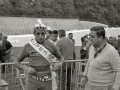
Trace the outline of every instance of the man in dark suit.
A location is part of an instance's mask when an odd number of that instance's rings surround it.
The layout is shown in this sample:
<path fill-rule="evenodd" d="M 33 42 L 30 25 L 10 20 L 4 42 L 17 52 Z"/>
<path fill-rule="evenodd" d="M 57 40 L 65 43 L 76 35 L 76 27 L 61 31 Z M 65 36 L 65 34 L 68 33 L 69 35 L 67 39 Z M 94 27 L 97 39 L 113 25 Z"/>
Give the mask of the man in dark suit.
<path fill-rule="evenodd" d="M 5 39 L 7 41 L 6 50 L 9 50 L 6 52 L 8 52 L 5 57 L 6 58 L 6 62 L 10 62 L 11 58 L 11 51 L 13 47 L 10 41 L 7 40 L 8 36 L 7 38 L 7 35 L 3 35 L 3 39 Z"/>
<path fill-rule="evenodd" d="M 69 39 L 72 40 L 72 41 L 75 46 L 75 40 L 73 38 L 73 33 L 69 33 L 68 36 Z"/>
<path fill-rule="evenodd" d="M 6 55 L 9 53 L 10 47 L 8 50 L 7 46 L 8 48 L 8 42 L 5 38 L 4 40 L 2 33 L 0 33 L 0 59 L 1 63 L 5 63 L 6 59 Z M 5 71 L 5 65 L 3 65 L 2 70 L 3 74 Z"/>
<path fill-rule="evenodd" d="M 73 33 L 69 33 L 68 35 L 68 39 L 70 39 L 73 43 L 75 49 L 75 40 L 73 38 Z M 76 58 L 76 52 L 74 50 L 73 57 L 74 61 Z"/>

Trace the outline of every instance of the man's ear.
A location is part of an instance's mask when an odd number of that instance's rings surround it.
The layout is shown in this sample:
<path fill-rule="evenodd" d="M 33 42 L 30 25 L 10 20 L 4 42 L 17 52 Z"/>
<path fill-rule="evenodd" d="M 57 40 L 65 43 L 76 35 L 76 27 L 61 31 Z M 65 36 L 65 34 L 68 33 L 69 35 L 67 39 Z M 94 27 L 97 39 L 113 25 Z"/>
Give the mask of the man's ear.
<path fill-rule="evenodd" d="M 35 35 L 35 30 L 33 33 L 34 37 Z"/>
<path fill-rule="evenodd" d="M 103 38 L 103 36 L 100 36 L 99 39 L 102 40 Z"/>

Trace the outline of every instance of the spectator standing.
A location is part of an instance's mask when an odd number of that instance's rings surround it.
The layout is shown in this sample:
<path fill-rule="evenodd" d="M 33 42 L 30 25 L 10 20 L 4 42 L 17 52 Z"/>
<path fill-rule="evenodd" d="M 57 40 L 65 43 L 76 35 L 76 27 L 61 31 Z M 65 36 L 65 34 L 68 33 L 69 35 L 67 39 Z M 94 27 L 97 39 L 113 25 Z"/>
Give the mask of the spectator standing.
<path fill-rule="evenodd" d="M 46 40 L 50 41 L 51 42 L 52 35 L 52 31 L 51 30 L 47 30 L 46 33 Z"/>
<path fill-rule="evenodd" d="M 86 35 L 82 37 L 81 36 L 81 40 L 82 44 L 80 48 L 80 58 L 83 59 L 88 59 L 88 47 L 87 49 L 88 45 L 90 47 L 88 44 L 87 46 L 88 42 L 88 36 Z M 83 64 L 82 67 L 82 72 L 85 70 L 85 66 Z M 89 39 L 89 43 L 91 44 L 90 41 Z M 82 63 L 85 63 L 83 60 Z"/>
<path fill-rule="evenodd" d="M 109 42 L 113 47 L 114 45 L 114 39 L 111 35 L 111 37 L 109 37 Z"/>
<path fill-rule="evenodd" d="M 118 49 L 118 39 L 117 41 L 116 37 L 109 37 L 109 42 L 117 51 Z"/>
<path fill-rule="evenodd" d="M 83 74 L 83 78 L 81 79 L 81 83 L 82 85 L 86 84 L 85 89 L 86 90 L 120 90 L 120 58 L 118 53 L 114 47 L 108 43 L 107 44 L 106 38 L 105 31 L 104 27 L 100 26 L 95 26 L 90 29 L 90 37 L 92 44 L 89 51 L 89 58 L 87 64 L 87 65 Z"/>
<path fill-rule="evenodd" d="M 86 46 L 87 46 L 88 41 L 88 37 L 86 35 L 82 37 L 81 36 L 81 40 L 82 44 L 80 48 L 80 58 L 83 59 L 87 59 L 88 57 L 88 51 Z"/>
<path fill-rule="evenodd" d="M 6 62 L 10 62 L 11 58 L 11 51 L 13 47 L 12 45 L 7 39 L 8 38 L 7 35 L 4 35 L 3 38 L 6 39 L 7 43 L 6 48 L 6 49 L 8 53 L 6 55 Z"/>
<path fill-rule="evenodd" d="M 65 30 L 59 30 L 58 33 L 60 39 L 57 43 L 57 47 L 58 49 L 61 53 L 65 60 L 73 60 L 74 47 L 73 43 L 70 39 L 66 38 L 66 35 Z M 70 90 L 71 84 L 70 86 L 71 80 L 71 70 L 72 68 L 70 63 L 69 62 L 66 66 L 66 63 L 63 63 L 62 70 L 62 79 L 60 80 L 62 80 L 61 84 L 62 84 L 61 88 L 63 88 L 60 90 L 65 90 L 65 85 L 67 85 L 67 90 Z M 65 84 L 66 80 L 67 77 L 67 84 Z M 67 70 L 66 72 L 66 68 L 67 66 Z M 67 76 L 66 74 L 67 71 Z"/>
<path fill-rule="evenodd" d="M 52 32 L 52 36 L 51 41 L 54 45 L 56 45 L 58 40 L 57 37 L 58 39 L 58 31 L 57 30 L 53 30 Z"/>
<path fill-rule="evenodd" d="M 73 42 L 74 46 L 74 49 L 73 58 L 75 61 L 76 57 L 75 46 L 75 40 L 73 38 L 73 33 L 69 33 L 68 35 L 68 39 L 69 39 Z"/>
<path fill-rule="evenodd" d="M 72 41 L 75 46 L 75 40 L 73 38 L 73 33 L 69 33 L 68 36 L 69 39 L 72 40 Z"/>
<path fill-rule="evenodd" d="M 56 46 L 58 39 L 57 40 L 58 36 L 58 31 L 57 30 L 53 30 L 52 33 L 52 37 L 50 42 L 54 44 Z M 59 72 L 59 70 L 55 72 L 51 72 L 55 75 L 53 76 L 56 76 L 56 79 L 55 80 L 57 83 L 58 90 L 59 90 L 60 87 L 59 86 L 60 82 L 59 84 L 59 79 L 57 79 L 61 77 L 60 76 L 58 72 Z M 54 62 L 58 59 L 54 58 Z"/>
<path fill-rule="evenodd" d="M 5 63 L 6 61 L 6 55 L 9 53 L 10 49 L 9 47 L 8 49 L 8 43 L 6 39 L 4 39 L 2 33 L 0 33 L 0 59 L 2 63 Z M 2 70 L 3 74 L 5 71 L 5 65 L 3 65 Z"/>

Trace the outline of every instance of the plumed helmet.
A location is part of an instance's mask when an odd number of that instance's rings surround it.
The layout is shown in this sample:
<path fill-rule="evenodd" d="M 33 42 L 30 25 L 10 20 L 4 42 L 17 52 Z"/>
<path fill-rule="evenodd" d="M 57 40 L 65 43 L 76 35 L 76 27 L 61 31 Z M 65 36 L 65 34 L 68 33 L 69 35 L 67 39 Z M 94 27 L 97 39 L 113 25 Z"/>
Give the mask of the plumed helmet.
<path fill-rule="evenodd" d="M 46 32 L 47 29 L 45 25 L 43 24 L 35 24 L 34 26 L 34 30 L 45 30 Z"/>

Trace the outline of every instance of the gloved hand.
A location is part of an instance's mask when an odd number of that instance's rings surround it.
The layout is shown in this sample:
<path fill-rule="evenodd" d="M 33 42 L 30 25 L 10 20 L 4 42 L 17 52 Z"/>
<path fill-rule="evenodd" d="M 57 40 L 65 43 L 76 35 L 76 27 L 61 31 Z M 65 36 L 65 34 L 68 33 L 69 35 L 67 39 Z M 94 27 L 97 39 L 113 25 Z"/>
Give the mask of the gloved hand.
<path fill-rule="evenodd" d="M 51 71 L 55 71 L 59 69 L 60 69 L 60 68 L 62 65 L 62 63 L 58 62 L 60 63 L 54 63 L 51 68 Z"/>

